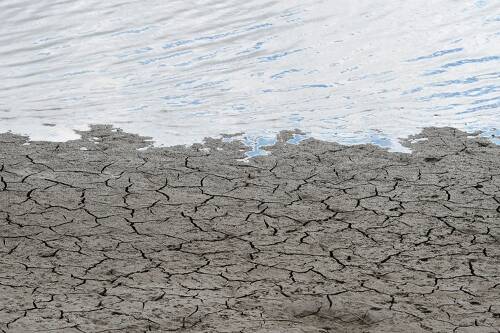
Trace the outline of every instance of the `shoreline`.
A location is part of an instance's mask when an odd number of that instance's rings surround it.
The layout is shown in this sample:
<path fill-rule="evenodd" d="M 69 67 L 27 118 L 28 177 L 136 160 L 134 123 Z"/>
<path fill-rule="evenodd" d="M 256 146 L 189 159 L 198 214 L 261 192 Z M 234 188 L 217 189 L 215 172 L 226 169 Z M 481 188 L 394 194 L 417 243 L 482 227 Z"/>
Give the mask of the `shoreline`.
<path fill-rule="evenodd" d="M 452 128 L 428 128 L 404 141 L 413 153 L 394 153 L 370 144 L 347 146 L 307 138 L 296 145 L 286 144 L 291 132 L 282 132 L 274 146 L 264 148 L 272 154 L 241 161 L 247 148 L 241 142 L 213 139 L 187 147 L 149 147 L 146 138 L 100 125 L 80 133 L 82 139 L 65 142 L 39 142 L 11 133 L 0 134 L 0 254 L 0 331 L 108 332 L 115 329 L 130 332 L 160 331 L 207 332 L 500 332 L 500 145 Z"/>

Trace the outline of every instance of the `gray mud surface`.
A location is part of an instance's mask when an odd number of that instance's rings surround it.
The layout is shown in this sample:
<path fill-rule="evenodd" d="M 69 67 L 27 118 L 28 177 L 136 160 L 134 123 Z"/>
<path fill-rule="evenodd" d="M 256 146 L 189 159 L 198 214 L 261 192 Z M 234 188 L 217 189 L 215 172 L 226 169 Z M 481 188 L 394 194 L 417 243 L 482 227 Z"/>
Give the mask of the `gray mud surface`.
<path fill-rule="evenodd" d="M 211 139 L 201 146 L 139 149 L 148 145 L 144 138 L 96 125 L 79 140 L 62 143 L 29 142 L 28 138 L 7 133 L 0 136 L 0 332 L 293 332 L 500 332 L 500 147 L 451 128 L 426 128 L 417 138 L 428 139 L 408 141 L 412 154 L 391 153 L 372 145 L 346 146 L 309 139 L 298 145 L 284 144 L 288 133 L 283 133 L 270 155 L 241 162 L 245 148 L 241 143 Z"/>

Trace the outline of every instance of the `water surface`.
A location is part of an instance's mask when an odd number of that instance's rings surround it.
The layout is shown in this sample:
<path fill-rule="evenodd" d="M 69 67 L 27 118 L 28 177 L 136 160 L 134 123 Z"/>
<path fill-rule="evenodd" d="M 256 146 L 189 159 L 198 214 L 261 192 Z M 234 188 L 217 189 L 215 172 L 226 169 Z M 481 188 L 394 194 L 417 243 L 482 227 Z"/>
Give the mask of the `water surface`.
<path fill-rule="evenodd" d="M 131 132 L 152 136 L 158 145 L 188 144 L 222 133 L 244 132 L 248 143 L 268 142 L 279 130 L 301 128 L 308 136 L 345 143 L 370 142 L 399 150 L 398 138 L 412 134 L 427 126 L 451 126 L 468 130 L 484 129 L 488 135 L 498 133 L 500 120 L 500 1 L 444 0 L 422 1 L 384 0 L 291 0 L 283 1 L 261 0 L 130 1 L 118 0 L 99 1 L 83 0 L 2 0 L 0 7 L 0 132 L 11 131 L 30 135 L 33 139 L 64 140 L 78 137 L 73 130 L 86 128 L 90 123 L 110 123 Z"/>

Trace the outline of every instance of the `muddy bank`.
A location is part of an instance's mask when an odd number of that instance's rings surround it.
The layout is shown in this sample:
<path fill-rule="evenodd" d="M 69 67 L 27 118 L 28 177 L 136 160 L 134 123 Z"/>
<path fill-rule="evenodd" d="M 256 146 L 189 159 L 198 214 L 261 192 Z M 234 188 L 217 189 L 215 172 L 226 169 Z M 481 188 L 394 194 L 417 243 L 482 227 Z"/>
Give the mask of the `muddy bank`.
<path fill-rule="evenodd" d="M 213 140 L 188 148 L 181 147 L 138 149 L 149 145 L 143 138 L 99 125 L 74 142 L 29 142 L 27 138 L 6 133 L 0 135 L 0 331 L 7 332 L 135 332 L 158 331 L 200 332 L 500 332 L 500 147 L 451 128 L 429 128 L 407 142 L 413 154 L 390 153 L 372 145 L 346 146 L 309 139 L 297 145 L 284 144 L 286 133 L 268 156 L 241 162 L 245 148 L 241 143 Z"/>

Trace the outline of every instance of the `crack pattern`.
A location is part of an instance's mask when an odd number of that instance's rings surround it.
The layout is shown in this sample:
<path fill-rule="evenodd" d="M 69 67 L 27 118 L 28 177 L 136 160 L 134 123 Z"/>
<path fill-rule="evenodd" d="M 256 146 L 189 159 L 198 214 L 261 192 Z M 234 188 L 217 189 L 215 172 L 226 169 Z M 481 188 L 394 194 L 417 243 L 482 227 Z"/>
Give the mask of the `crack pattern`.
<path fill-rule="evenodd" d="M 27 137 L 0 133 L 0 332 L 169 332 L 500 332 L 500 147 L 452 128 L 429 128 L 405 143 L 413 149 L 413 154 L 391 153 L 371 145 L 346 146 L 310 139 L 295 146 L 284 143 L 291 133 L 283 132 L 268 156 L 243 161 L 243 143 L 211 139 L 191 147 L 149 148 L 147 139 L 105 126 L 94 126 L 79 140 L 61 143 L 29 141 Z"/>

